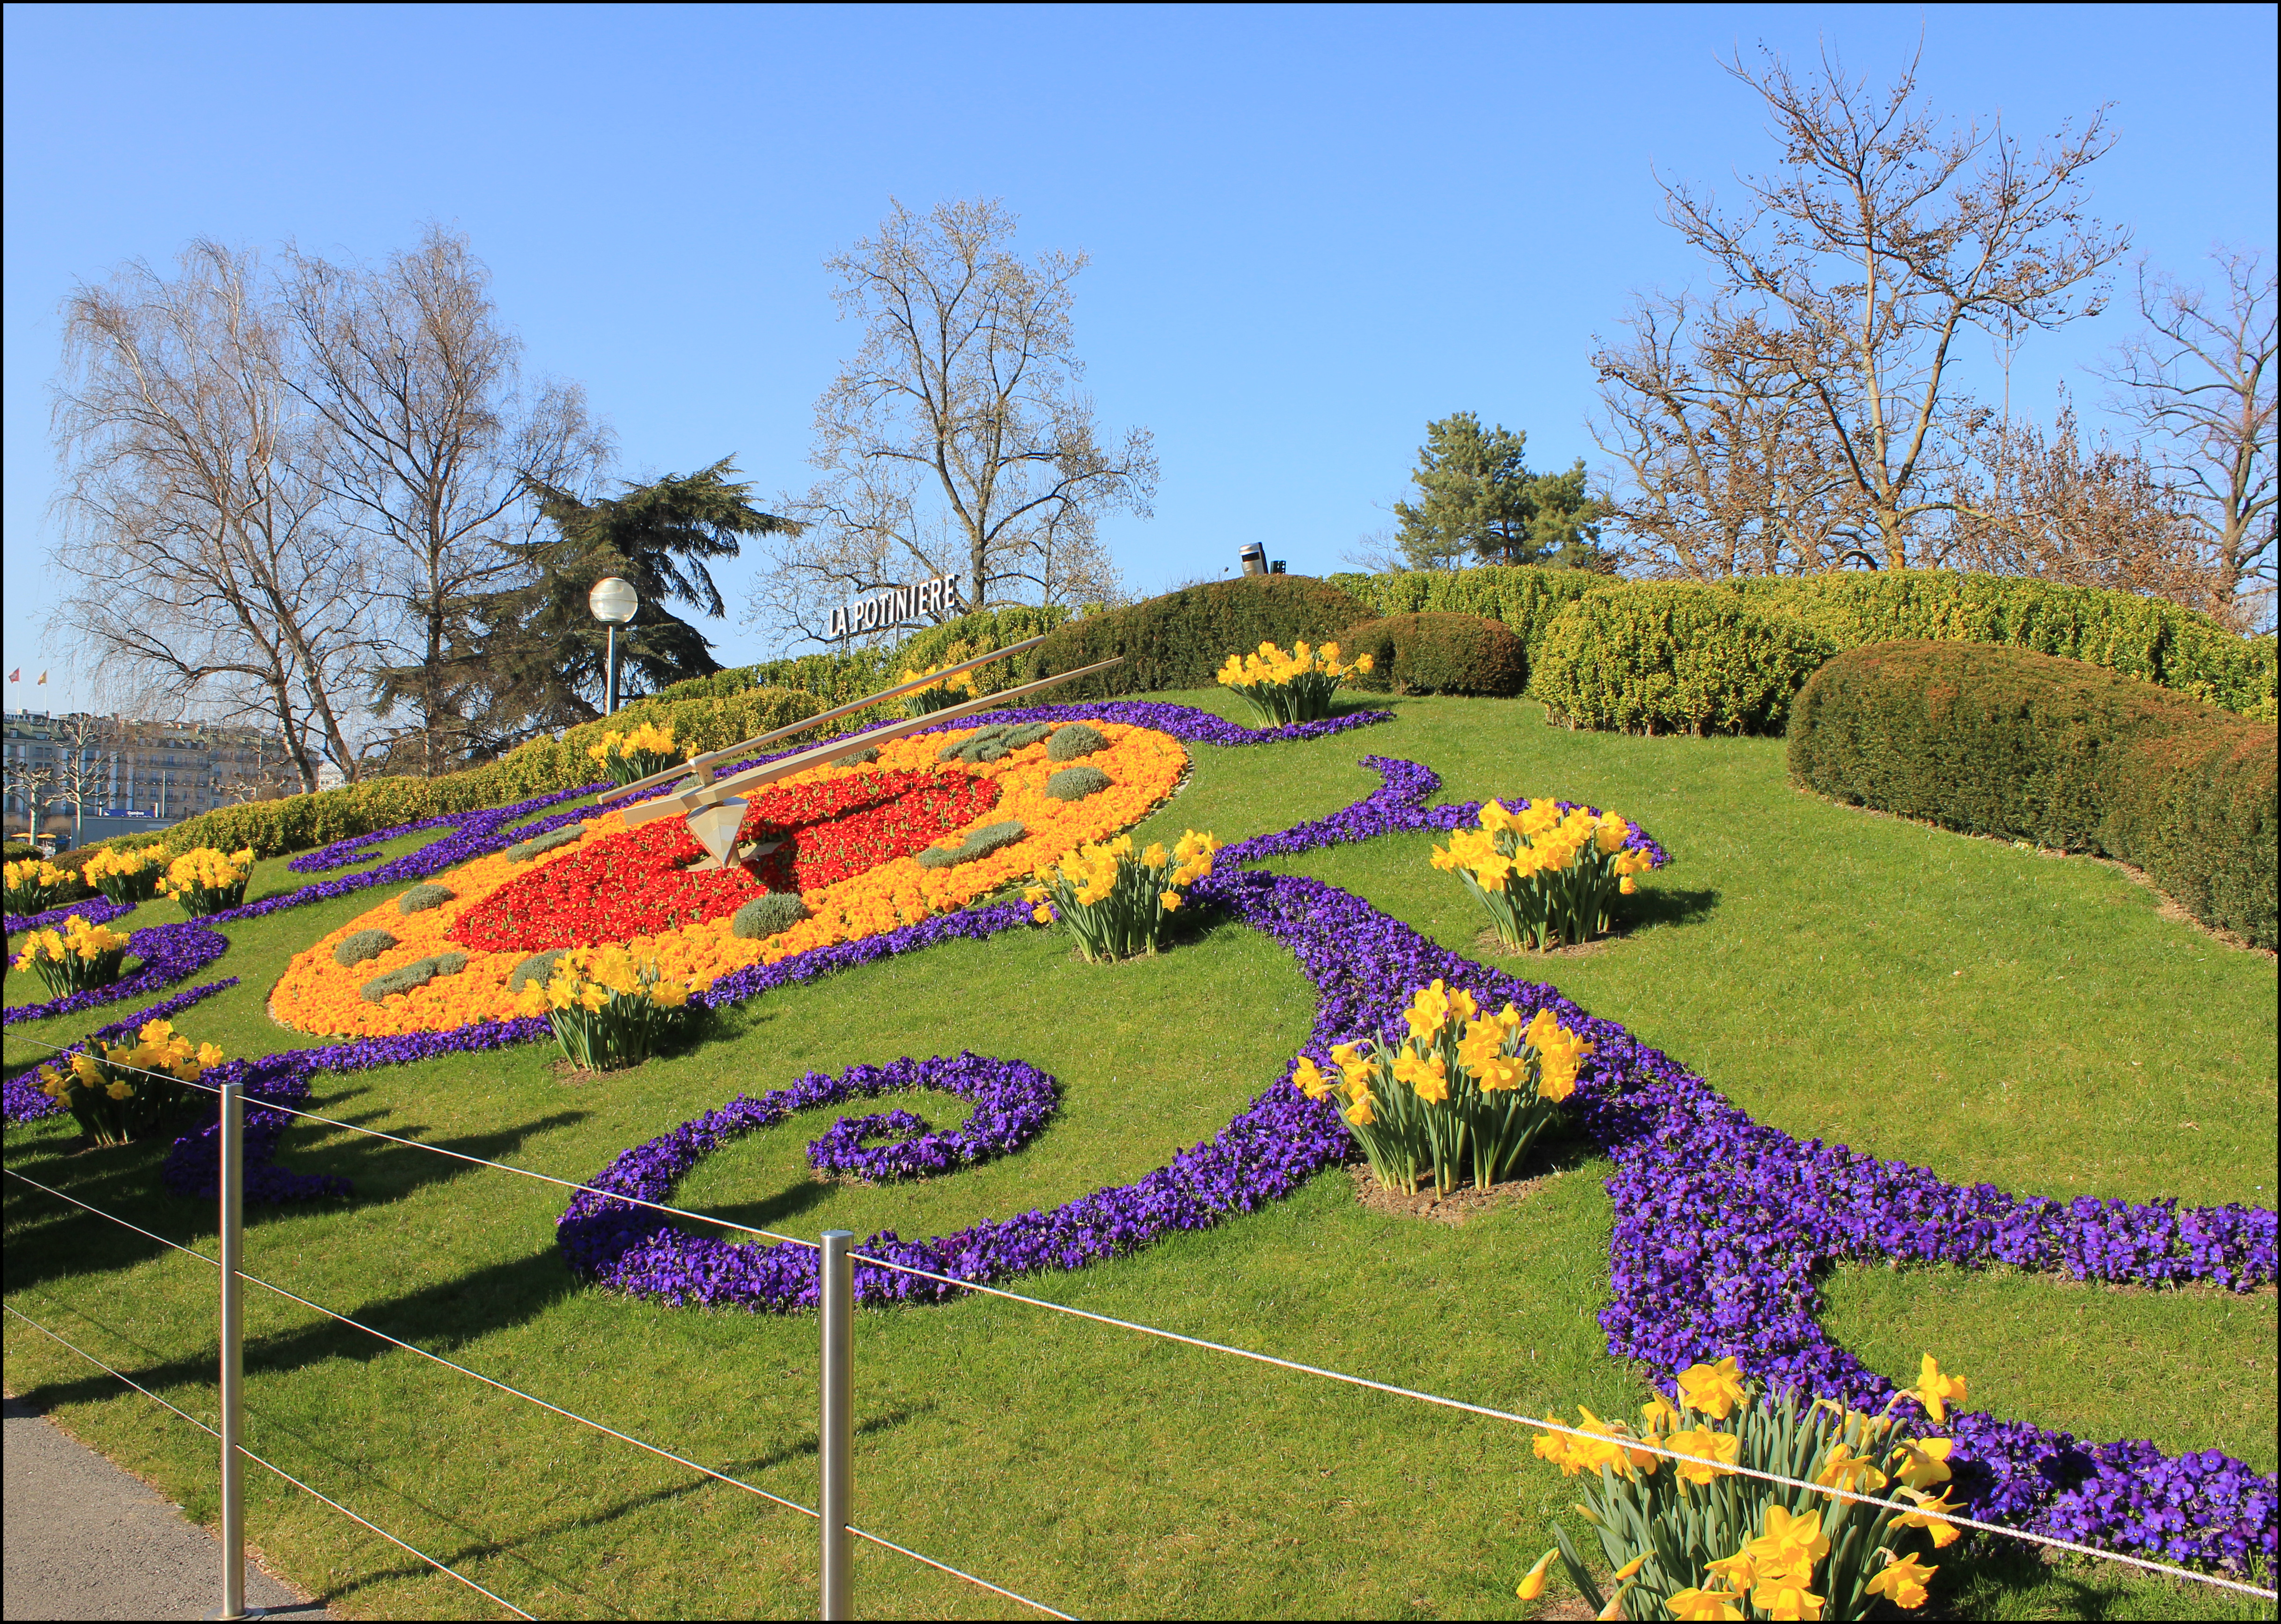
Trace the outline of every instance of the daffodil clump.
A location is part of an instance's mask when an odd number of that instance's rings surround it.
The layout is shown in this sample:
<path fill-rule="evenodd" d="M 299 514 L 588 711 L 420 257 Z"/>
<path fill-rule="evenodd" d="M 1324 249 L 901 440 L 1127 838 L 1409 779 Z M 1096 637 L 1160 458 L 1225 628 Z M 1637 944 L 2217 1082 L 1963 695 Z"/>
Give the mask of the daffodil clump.
<path fill-rule="evenodd" d="M 1597 1478 L 1577 1508 L 1596 1527 L 1617 1589 L 1604 1598 L 1564 1527 L 1518 1589 L 1522 1600 L 1538 1597 L 1557 1555 L 1587 1602 L 1604 1618 L 1720 1620 L 1860 1620 L 1881 1598 L 1903 1610 L 1921 1606 L 1937 1568 L 1904 1546 L 1925 1540 L 1937 1551 L 1960 1537 L 1947 1494 L 1949 1438 L 1898 1439 L 1891 1410 L 1872 1416 L 1820 1398 L 1801 1408 L 1794 1394 L 1773 1402 L 1728 1358 L 1679 1373 L 1677 1406 L 1659 1396 L 1644 1407 L 1639 1429 L 1581 1411 L 1582 1436 L 1542 1434 L 1535 1451 L 1568 1473 Z M 1934 1423 L 1945 1422 L 1946 1403 L 1965 1397 L 1966 1382 L 1925 1355 L 1915 1395 Z M 1906 1500 L 1915 1511 L 1869 1504 L 1740 1475 L 1726 1468 L 1737 1465 L 1860 1494 Z M 1651 1453 L 1642 1444 L 1684 1457 L 1677 1461 Z"/>
<path fill-rule="evenodd" d="M 4 909 L 7 913 L 27 915 L 45 911 L 61 901 L 61 891 L 70 878 L 69 871 L 43 859 L 29 858 L 5 864 L 0 874 L 0 880 L 4 880 Z"/>
<path fill-rule="evenodd" d="M 1024 894 L 1040 924 L 1059 921 L 1069 928 L 1086 960 L 1100 963 L 1156 952 L 1169 919 L 1185 904 L 1187 888 L 1210 873 L 1220 842 L 1210 833 L 1189 830 L 1168 851 L 1160 841 L 1140 850 L 1128 834 L 1103 843 L 1081 846 L 1074 854 L 1038 871 Z"/>
<path fill-rule="evenodd" d="M 87 884 L 110 901 L 125 906 L 136 903 L 153 896 L 166 870 L 163 848 L 145 847 L 139 850 L 102 850 L 82 866 L 82 876 Z"/>
<path fill-rule="evenodd" d="M 974 671 L 956 672 L 905 697 L 910 716 L 925 715 L 980 694 Z M 903 669 L 901 681 L 909 682 L 943 671 L 947 665 L 958 664 L 975 656 L 960 645 L 951 651 L 955 658 L 941 664 L 931 666 L 923 670 Z"/>
<path fill-rule="evenodd" d="M 601 765 L 617 785 L 630 784 L 677 766 L 684 757 L 677 751 L 673 729 L 645 723 L 622 734 L 615 731 L 606 731 L 599 742 L 588 746 L 587 756 Z"/>
<path fill-rule="evenodd" d="M 1414 1195 L 1428 1178 L 1436 1194 L 1446 1195 L 1465 1181 L 1483 1191 L 1514 1173 L 1560 1103 L 1574 1092 L 1581 1063 L 1594 1048 L 1543 1009 L 1525 1022 L 1512 1003 L 1495 1015 L 1483 1014 L 1471 994 L 1437 980 L 1417 992 L 1404 1015 L 1410 1035 L 1394 1047 L 1372 1040 L 1336 1046 L 1331 1053 L 1341 1075 L 1331 1078 L 1303 1056 L 1293 1078 L 1309 1098 L 1335 1102 L 1381 1187 Z"/>
<path fill-rule="evenodd" d="M 1652 867 L 1649 853 L 1626 847 L 1631 827 L 1623 817 L 1578 808 L 1564 811 L 1551 800 L 1535 800 L 1516 814 L 1492 799 L 1481 808 L 1478 829 L 1455 831 L 1448 846 L 1435 847 L 1431 861 L 1436 870 L 1458 871 L 1483 909 L 1501 941 L 1513 948 L 1581 944 L 1611 929 L 1616 898 L 1636 891 L 1634 876 Z"/>
<path fill-rule="evenodd" d="M 1328 715 L 1332 699 L 1341 679 L 1351 673 L 1371 671 L 1373 660 L 1365 653 L 1349 664 L 1341 664 L 1339 646 L 1334 641 L 1314 649 L 1302 640 L 1287 654 L 1272 642 L 1263 642 L 1254 654 L 1231 654 L 1217 674 L 1217 681 L 1244 697 L 1262 727 L 1321 719 Z"/>
<path fill-rule="evenodd" d="M 44 929 L 28 932 L 12 966 L 15 970 L 35 970 L 54 998 L 106 985 L 117 980 L 131 938 L 102 925 L 91 925 L 77 914 L 72 914 L 60 929 Z"/>
<path fill-rule="evenodd" d="M 519 1015 L 545 1015 L 564 1056 L 581 1069 L 609 1071 L 638 1064 L 683 1034 L 702 1010 L 690 1001 L 695 988 L 690 982 L 664 976 L 654 959 L 638 961 L 622 945 L 566 952 L 543 985 L 536 978 L 524 984 L 517 1008 Z"/>
<path fill-rule="evenodd" d="M 196 918 L 242 904 L 255 857 L 250 847 L 229 855 L 211 847 L 198 847 L 173 859 L 159 885 L 159 892 L 180 903 L 186 913 Z"/>
<path fill-rule="evenodd" d="M 193 1082 L 225 1057 L 212 1043 L 195 1048 L 165 1020 L 143 1025 L 135 1044 L 95 1042 L 89 1050 L 72 1053 L 66 1069 L 43 1064 L 38 1074 L 41 1089 L 69 1109 L 87 1136 L 100 1145 L 120 1145 L 147 1135 L 161 1126 Z"/>

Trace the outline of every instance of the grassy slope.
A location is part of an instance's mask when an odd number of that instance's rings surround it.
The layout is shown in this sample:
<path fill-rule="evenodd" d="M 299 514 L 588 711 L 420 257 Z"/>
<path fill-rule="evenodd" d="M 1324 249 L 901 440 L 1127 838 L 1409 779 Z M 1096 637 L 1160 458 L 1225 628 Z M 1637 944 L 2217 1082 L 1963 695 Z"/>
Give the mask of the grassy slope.
<path fill-rule="evenodd" d="M 1550 791 L 1642 818 L 1680 858 L 1643 898 L 1651 926 L 1593 955 L 1549 961 L 1544 978 L 1698 1070 L 1764 1120 L 2025 1190 L 2272 1202 L 2275 967 L 2170 924 L 2120 875 L 1829 808 L 1787 789 L 1775 743 L 1623 739 L 1546 731 L 1532 704 L 1417 700 L 1391 726 L 1306 746 L 1200 752 L 1194 780 L 1150 827 L 1251 834 L 1343 806 L 1377 782 L 1353 762 L 1365 750 L 1427 761 L 1458 797 Z M 987 1301 L 863 1316 L 858 1326 L 858 1520 L 893 1537 L 1080 1613 L 1496 1615 L 1569 1496 L 1518 1432 Z M 1158 963 L 1089 971 L 1041 934 L 950 946 L 777 995 L 733 1015 L 695 1052 L 607 1084 L 561 1082 L 538 1048 L 319 1081 L 321 1110 L 570 1178 L 726 1097 L 860 1060 L 967 1048 L 1029 1058 L 1062 1078 L 1068 1102 L 1040 1141 L 1001 1164 L 912 1190 L 834 1190 L 807 1180 L 800 1148 L 836 1113 L 817 1111 L 710 1159 L 683 1188 L 689 1202 L 749 1222 L 924 1233 L 1133 1176 L 1221 1124 L 1282 1062 L 1309 1025 L 1310 992 L 1280 948 L 1226 925 Z M 536 1612 L 592 1616 L 803 1612 L 814 1605 L 811 1526 L 253 1293 L 249 1445 Z M 551 1249 L 559 1192 L 367 1140 L 297 1130 L 283 1159 L 358 1180 L 345 1206 L 256 1216 L 253 1271 L 618 1427 L 804 1500 L 813 1495 L 815 1322 L 664 1310 L 575 1289 Z M 1610 1214 L 1593 1160 L 1569 1148 L 1562 1178 L 1458 1229 L 1372 1216 L 1334 1173 L 1267 1212 L 1033 1289 L 1081 1306 L 1498 1405 L 1628 1407 L 1640 1380 L 1606 1358 L 1597 1326 Z M 2097 1435 L 2143 1432 L 2176 1449 L 2215 1442 L 2272 1470 L 2274 1299 L 2101 1291 L 2040 1280 L 1859 1270 L 1836 1280 L 1829 1323 L 1867 1359 L 1898 1373 L 1928 1345 L 1972 1373 L 1976 1403 Z M 197 1413 L 212 1412 L 210 1272 L 9 1182 L 9 1301 Z M 262 1547 L 348 1614 L 486 1614 L 489 1605 L 258 1473 L 250 1521 Z M 10 1320 L 7 1380 L 204 1515 L 212 1512 L 209 1442 Z M 211 1212 L 155 1193 L 160 1147 L 73 1156 L 53 1125 L 9 1130 L 9 1165 L 185 1241 L 210 1241 Z M 267 1024 L 260 998 L 290 952 L 368 904 L 369 893 L 238 927 L 219 972 L 248 978 L 182 1024 L 237 1051 L 296 1040 Z M 1408 837 L 1295 860 L 1462 951 L 1479 952 L 1470 904 Z M 2109 1573 L 2001 1574 L 1971 1598 L 1976 1613 L 2196 1616 L 2202 1602 Z M 1006 1606 L 891 1556 L 863 1556 L 855 1579 L 865 1612 L 967 1615 Z M 12 1029 L 10 1069 L 33 1056 Z"/>

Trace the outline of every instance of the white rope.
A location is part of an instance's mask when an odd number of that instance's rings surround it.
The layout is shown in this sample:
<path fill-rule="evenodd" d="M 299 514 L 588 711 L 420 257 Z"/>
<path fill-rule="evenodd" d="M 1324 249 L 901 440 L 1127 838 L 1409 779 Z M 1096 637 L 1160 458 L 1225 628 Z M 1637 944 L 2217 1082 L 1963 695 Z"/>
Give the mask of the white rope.
<path fill-rule="evenodd" d="M 248 1095 L 244 1100 L 248 1108 L 272 1110 L 477 1165 L 677 1217 L 811 1249 L 821 1249 L 816 1241 L 781 1233 L 607 1190 L 396 1135 Z M 214 1085 L 182 1079 L 148 1068 L 106 1061 L 106 1065 L 180 1084 L 219 1095 L 221 1090 Z M 25 1039 L 58 1054 L 73 1051 L 35 1037 Z"/>
<path fill-rule="evenodd" d="M 990 1295 L 1203 1349 L 1444 1408 L 1599 1442 L 1616 1442 L 1628 1451 L 1643 1452 L 1673 1461 L 1702 1465 L 1703 1458 L 1628 1439 L 1619 1440 L 1561 1423 L 1449 1398 L 1012 1293 L 859 1253 L 849 1254 L 854 1260 Z M 2277 1599 L 2277 1592 L 2221 1577 L 1949 1512 L 1940 1512 L 1941 1520 L 1961 1527 L 2069 1551 L 2268 1599 Z M 1723 1462 L 1716 1470 L 1878 1507 L 1917 1514 L 1923 1507 Z"/>
<path fill-rule="evenodd" d="M 326 1317 L 600 1433 L 811 1519 L 821 1519 L 818 1512 L 575 1412 L 337 1312 L 288 1289 L 240 1270 L 239 1278 Z M 1069 1619 L 1073 1616 L 857 1527 L 847 1524 L 847 1533 L 1055 1618 Z M 156 1234 L 103 1210 L 50 1188 L 12 1170 L 1 1170 L 43 1191 L 219 1268 L 217 1260 Z M 156 1402 L 166 1403 L 138 1387 Z"/>
<path fill-rule="evenodd" d="M 263 1467 L 337 1512 L 522 1619 L 532 1620 L 534 1616 L 345 1507 L 240 1444 L 238 1452 L 245 1458 Z M 216 1429 L 159 1396 L 60 1335 L 4 1303 L 0 1304 L 9 1313 L 169 1411 L 218 1439 L 220 1435 Z"/>
<path fill-rule="evenodd" d="M 1370 1380 L 1017 1294 L 859 1253 L 849 1254 L 854 1261 L 943 1283 L 963 1290 L 993 1296 L 1197 1348 L 1434 1405 L 1576 1437 L 1606 1441 L 1604 1435 L 1589 1434 L 1555 1420 L 1533 1418 Z M 386 1133 L 265 1101 L 256 1101 L 258 1106 L 464 1161 L 678 1217 L 820 1250 L 820 1243 L 587 1186 Z M 2281 1593 L 2197 1571 L 1968 1517 L 1960 1513 L 1941 1513 L 1943 1520 L 1960 1527 L 2094 1558 L 2270 1600 L 2281 1599 Z M 1908 1504 L 1736 1465 L 1720 1465 L 1719 1471 L 1863 1504 L 1914 1513 L 1921 1508 Z M 1624 1448 L 1677 1461 L 1702 1462 L 1699 1457 L 1685 1456 L 1635 1441 L 1626 1441 Z M 60 1047 L 33 1038 L 56 1052 L 65 1052 Z M 1053 1612 L 1037 1602 L 1025 1603 L 1042 1611 Z M 219 1093 L 212 1085 L 192 1085 Z M 996 1590 L 980 1579 L 971 1581 Z M 868 1535 L 876 1543 L 890 1544 Z M 945 1566 L 918 1556 L 933 1566 Z"/>

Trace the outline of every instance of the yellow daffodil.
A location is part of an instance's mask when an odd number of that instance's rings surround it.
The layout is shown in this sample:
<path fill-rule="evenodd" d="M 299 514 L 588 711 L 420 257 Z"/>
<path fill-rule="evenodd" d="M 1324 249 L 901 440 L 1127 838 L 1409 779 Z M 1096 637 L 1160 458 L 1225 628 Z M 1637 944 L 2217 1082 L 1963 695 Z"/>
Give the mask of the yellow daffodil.
<path fill-rule="evenodd" d="M 1945 1438 L 1929 1438 L 1902 1445 L 1896 1454 L 1902 1463 L 1896 1475 L 1911 1489 L 1926 1489 L 1951 1480 L 1952 1473 L 1947 1463 L 1953 1442 Z"/>
<path fill-rule="evenodd" d="M 1707 1484 L 1720 1475 L 1720 1464 L 1732 1465 L 1738 1461 L 1741 1440 L 1737 1435 L 1708 1429 L 1675 1430 L 1664 1442 L 1665 1448 L 1695 1458 L 1677 1464 L 1677 1475 L 1683 1483 Z"/>
<path fill-rule="evenodd" d="M 1934 1357 L 1927 1353 L 1921 1356 L 1920 1380 L 1914 1391 L 1930 1419 L 1937 1424 L 1945 1422 L 1948 1401 L 1963 1401 L 1967 1396 L 1967 1380 L 1960 1375 L 1943 1374 Z"/>
<path fill-rule="evenodd" d="M 1674 1592 L 1665 1604 L 1674 1618 L 1682 1620 L 1728 1621 L 1743 1620 L 1745 1614 L 1736 1605 L 1737 1597 L 1724 1591 L 1691 1588 Z"/>
<path fill-rule="evenodd" d="M 1677 1380 L 1684 1404 L 1715 1419 L 1726 1419 L 1744 1396 L 1743 1381 L 1736 1360 L 1731 1355 L 1713 1364 L 1698 1363 L 1678 1373 Z"/>
<path fill-rule="evenodd" d="M 1937 1566 L 1924 1566 L 1914 1552 L 1898 1558 L 1892 1558 L 1866 1585 L 1867 1593 L 1885 1597 L 1902 1609 L 1914 1609 L 1922 1605 L 1928 1597 L 1927 1582 L 1938 1570 Z"/>
<path fill-rule="evenodd" d="M 1331 1087 L 1312 1058 L 1302 1056 L 1298 1061 L 1291 1079 L 1310 1100 L 1320 1100 L 1330 1091 Z"/>
<path fill-rule="evenodd" d="M 1960 1538 L 1961 1531 L 1942 1513 L 1952 1513 L 1959 1509 L 1948 1501 L 1945 1493 L 1935 1497 L 1921 1490 L 1904 1489 L 1917 1502 L 1919 1510 L 1901 1515 L 1897 1520 L 1899 1526 L 1928 1529 L 1936 1549 L 1944 1549 Z"/>
<path fill-rule="evenodd" d="M 1786 1577 L 1760 1583 L 1751 1593 L 1751 1605 L 1768 1619 L 1779 1620 L 1819 1620 L 1825 1597 L 1809 1591 L 1803 1579 Z"/>
<path fill-rule="evenodd" d="M 1537 1599 L 1542 1594 L 1545 1586 L 1549 1567 L 1558 1553 L 1556 1550 L 1547 1550 L 1519 1583 L 1516 1593 L 1519 1600 L 1529 1601 Z"/>

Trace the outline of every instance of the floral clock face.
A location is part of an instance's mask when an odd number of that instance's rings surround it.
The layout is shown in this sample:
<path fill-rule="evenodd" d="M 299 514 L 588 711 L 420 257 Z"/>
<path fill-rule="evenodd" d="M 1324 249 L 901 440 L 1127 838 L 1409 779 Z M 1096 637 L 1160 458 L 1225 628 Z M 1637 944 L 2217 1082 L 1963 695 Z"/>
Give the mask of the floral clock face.
<path fill-rule="evenodd" d="M 694 869 L 703 851 L 677 817 L 630 827 L 615 809 L 562 831 L 575 838 L 539 853 L 495 853 L 436 878 L 449 900 L 406 914 L 393 895 L 297 955 L 272 994 L 272 1014 L 303 1032 L 369 1036 L 445 1030 L 516 1014 L 511 974 L 535 953 L 617 942 L 701 987 L 727 972 L 839 942 L 854 941 L 960 908 L 1077 847 L 1132 825 L 1174 789 L 1187 764 L 1181 743 L 1159 731 L 1104 722 L 1094 725 L 1108 743 L 1071 763 L 1050 761 L 1042 739 L 987 762 L 940 758 L 974 731 L 932 733 L 882 745 L 877 762 L 812 769 L 753 794 L 740 837 L 775 848 L 729 869 Z M 798 892 L 808 916 L 758 940 L 736 935 L 732 918 L 744 904 L 769 893 Z M 389 973 L 438 957 L 450 968 L 414 989 L 368 1001 L 363 990 Z M 959 849 L 969 834 L 1014 821 L 1022 838 L 953 864 L 922 855 Z M 1048 780 L 1067 764 L 1095 769 L 1109 783 L 1070 801 L 1048 793 Z M 393 943 L 367 956 L 376 932 Z"/>

